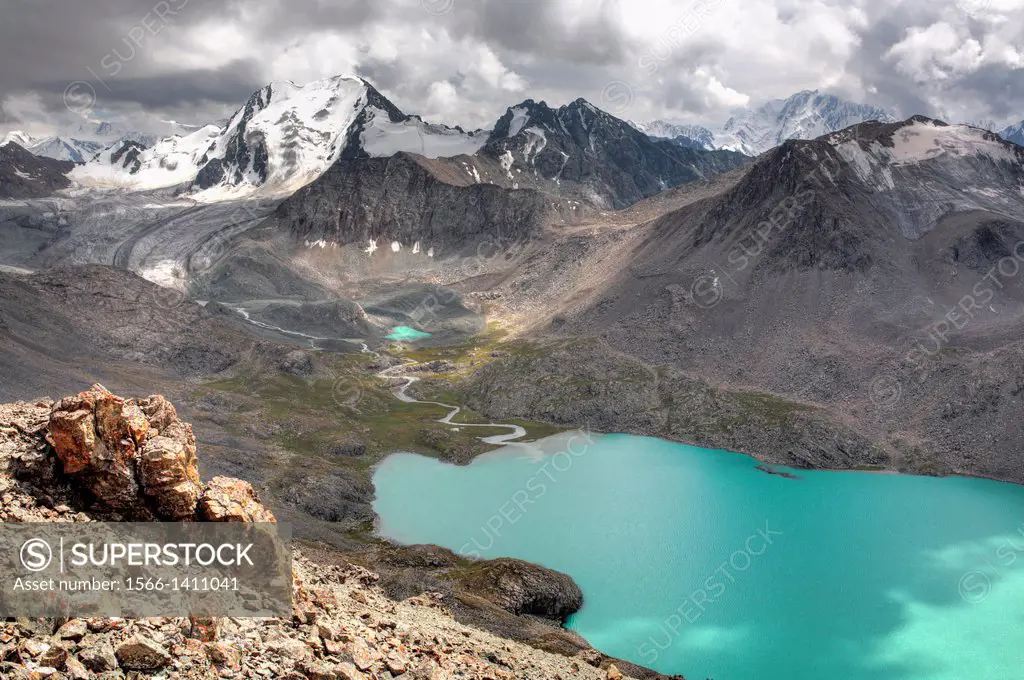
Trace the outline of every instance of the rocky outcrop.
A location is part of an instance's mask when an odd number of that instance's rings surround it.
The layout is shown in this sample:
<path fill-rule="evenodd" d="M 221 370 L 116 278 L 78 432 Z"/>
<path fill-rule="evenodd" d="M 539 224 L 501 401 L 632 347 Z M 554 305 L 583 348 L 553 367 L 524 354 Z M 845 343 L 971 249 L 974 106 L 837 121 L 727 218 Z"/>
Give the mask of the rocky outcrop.
<path fill-rule="evenodd" d="M 307 377 L 313 374 L 314 370 L 314 366 L 311 358 L 309 354 L 302 350 L 293 350 L 285 355 L 278 364 L 278 368 L 282 371 L 289 374 L 301 377 Z"/>
<path fill-rule="evenodd" d="M 250 484 L 241 480 L 225 477 L 214 477 L 206 487 L 199 501 L 199 515 L 202 520 L 214 522 L 276 522 L 274 515 L 260 503 L 258 497 Z"/>
<path fill-rule="evenodd" d="M 159 395 L 137 402 L 114 395 L 97 383 L 88 391 L 63 399 L 52 407 L 46 438 L 53 447 L 64 474 L 79 480 L 95 502 L 106 509 L 145 516 L 149 510 L 155 517 L 170 520 L 186 519 L 194 515 L 200 489 L 195 440 L 191 426 L 179 420 L 172 405 Z"/>
<path fill-rule="evenodd" d="M 21 199 L 49 196 L 57 190 L 69 187 L 72 181 L 66 175 L 76 166 L 73 162 L 56 160 L 35 155 L 12 141 L 0 148 L 0 198 Z"/>
<path fill-rule="evenodd" d="M 256 492 L 248 482 L 223 476 L 214 477 L 205 487 L 200 481 L 195 438 L 190 424 L 181 421 L 173 405 L 160 395 L 134 400 L 116 396 L 98 384 L 86 391 L 53 404 L 45 427 L 40 427 L 59 462 L 59 472 L 83 490 L 95 507 L 120 513 L 131 519 L 194 520 L 217 522 L 276 522 L 273 513 L 262 505 Z"/>
<path fill-rule="evenodd" d="M 468 572 L 464 580 L 464 585 L 474 592 L 488 598 L 510 613 L 517 615 L 528 614 L 564 623 L 570 615 L 578 611 L 583 606 L 583 594 L 573 580 L 568 575 L 514 559 L 497 559 L 477 566 Z"/>

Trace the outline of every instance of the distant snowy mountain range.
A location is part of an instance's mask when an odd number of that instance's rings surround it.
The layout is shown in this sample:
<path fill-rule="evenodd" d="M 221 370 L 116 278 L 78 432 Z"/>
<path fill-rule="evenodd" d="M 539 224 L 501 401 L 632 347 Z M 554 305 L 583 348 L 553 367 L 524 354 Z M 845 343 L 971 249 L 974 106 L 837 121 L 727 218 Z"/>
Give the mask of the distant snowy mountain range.
<path fill-rule="evenodd" d="M 670 187 L 724 172 L 748 160 L 732 152 L 689 149 L 644 135 L 625 122 L 580 99 L 557 109 L 529 99 L 509 109 L 490 129 L 471 131 L 423 121 L 419 116 L 405 114 L 367 81 L 356 76 L 335 76 L 304 85 L 277 81 L 258 90 L 227 122 L 154 141 L 124 134 L 95 152 L 68 175 L 80 187 L 140 190 L 180 187 L 201 201 L 215 201 L 257 195 L 268 197 L 289 196 L 322 176 L 328 169 L 349 161 L 393 157 L 402 152 L 446 163 L 473 183 L 535 189 L 547 193 L 582 198 L 602 207 L 620 208 Z"/>
<path fill-rule="evenodd" d="M 866 121 L 894 122 L 900 118 L 894 113 L 880 108 L 854 103 L 816 90 L 800 92 L 786 99 L 778 99 L 738 113 L 719 126 L 711 128 L 662 120 L 633 124 L 640 130 L 651 136 L 669 139 L 686 148 L 734 150 L 752 156 L 756 156 L 777 146 L 789 139 L 812 139 Z M 1001 131 L 992 130 L 1008 141 L 1024 146 L 1024 121 Z"/>
<path fill-rule="evenodd" d="M 388 157 L 404 151 L 431 159 L 462 157 L 492 158 L 515 189 L 524 178 L 510 168 L 519 156 L 540 187 L 557 186 L 561 180 L 586 184 L 599 175 L 598 204 L 620 207 L 658 190 L 729 169 L 743 159 L 699 154 L 732 152 L 756 157 L 790 139 L 812 139 L 870 120 L 892 123 L 897 117 L 880 108 L 854 103 L 817 91 L 805 91 L 741 111 L 714 129 L 659 120 L 647 123 L 626 123 L 580 99 L 557 110 L 529 99 L 513 107 L 488 130 L 475 131 L 424 122 L 420 117 L 403 113 L 367 81 L 357 76 L 335 76 L 310 83 L 274 82 L 257 91 L 229 120 L 198 127 L 163 121 L 171 136 L 138 133 L 108 122 L 86 121 L 55 136 L 39 137 L 15 131 L 0 139 L 0 147 L 11 141 L 39 156 L 79 163 L 69 176 L 78 186 L 140 190 L 182 186 L 213 200 L 251 194 L 288 195 L 313 181 L 340 160 Z M 998 133 L 1008 140 L 1024 145 L 1024 122 Z M 674 147 L 687 153 L 667 152 Z"/>
<path fill-rule="evenodd" d="M 1021 146 L 1024 146 L 1024 120 L 1019 123 L 1008 127 L 998 133 L 1002 138 Z"/>
<path fill-rule="evenodd" d="M 0 139 L 0 146 L 13 142 L 39 156 L 85 164 L 106 148 L 127 141 L 132 141 L 151 146 L 164 135 L 187 134 L 197 128 L 171 121 L 160 121 L 155 127 L 161 128 L 162 134 L 144 133 L 106 121 L 85 121 L 63 130 L 58 135 L 35 135 L 22 131 L 11 131 Z"/>
<path fill-rule="evenodd" d="M 802 91 L 786 99 L 778 99 L 738 113 L 714 129 L 693 125 L 683 125 L 661 120 L 635 124 L 637 128 L 650 135 L 671 139 L 680 145 L 692 148 L 733 150 L 752 156 L 756 156 L 777 146 L 789 139 L 812 139 L 869 120 L 892 122 L 897 119 L 894 115 L 882 109 L 854 103 L 817 91 Z"/>

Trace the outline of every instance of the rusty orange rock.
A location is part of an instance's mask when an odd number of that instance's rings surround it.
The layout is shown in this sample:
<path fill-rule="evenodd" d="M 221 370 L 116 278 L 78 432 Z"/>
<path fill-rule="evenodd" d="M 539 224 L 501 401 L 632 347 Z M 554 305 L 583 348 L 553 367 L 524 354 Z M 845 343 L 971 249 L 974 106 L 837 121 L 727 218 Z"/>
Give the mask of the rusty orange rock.
<path fill-rule="evenodd" d="M 142 411 L 134 403 L 112 394 L 102 385 L 97 384 L 76 396 L 63 399 L 53 406 L 48 427 L 47 439 L 54 449 L 65 473 L 71 475 L 82 474 L 86 486 L 104 505 L 116 509 L 127 509 L 135 502 L 138 491 L 134 470 L 134 464 L 138 445 L 145 441 L 149 426 Z"/>
<path fill-rule="evenodd" d="M 52 408 L 47 437 L 62 464 L 65 474 L 77 476 L 101 505 L 117 510 L 151 511 L 160 518 L 176 520 L 192 518 L 201 490 L 195 439 L 191 426 L 179 420 L 173 406 L 159 395 L 137 402 L 114 395 L 98 384 L 76 396 L 62 399 Z"/>
<path fill-rule="evenodd" d="M 180 420 L 173 405 L 159 394 L 137 401 L 116 396 L 99 384 L 76 396 L 65 398 L 53 406 L 48 424 L 47 439 L 54 449 L 65 474 L 75 477 L 100 506 L 149 519 L 156 518 L 177 521 L 200 519 L 208 521 L 276 522 L 274 515 L 263 505 L 249 483 L 226 477 L 215 477 L 204 490 L 199 473 L 195 436 L 191 425 Z"/>
<path fill-rule="evenodd" d="M 161 517 L 177 520 L 191 518 L 194 514 L 201 488 L 194 451 L 190 454 L 184 442 L 163 435 L 159 435 L 148 440 L 139 457 L 139 473 L 142 491 L 150 500 L 156 513 Z"/>
<path fill-rule="evenodd" d="M 153 395 L 147 398 L 138 400 L 138 404 L 148 419 L 150 426 L 162 434 L 170 425 L 176 422 L 181 422 L 174 406 L 161 395 Z"/>
<path fill-rule="evenodd" d="M 233 478 L 218 476 L 211 480 L 199 501 L 199 515 L 204 521 L 225 522 L 276 522 L 274 514 L 260 503 L 257 494 L 249 483 Z"/>
<path fill-rule="evenodd" d="M 89 466 L 95 446 L 95 422 L 92 409 L 78 408 L 81 404 L 69 398 L 56 404 L 50 419 L 46 436 L 48 443 L 53 447 L 66 474 L 74 474 L 83 470 Z"/>

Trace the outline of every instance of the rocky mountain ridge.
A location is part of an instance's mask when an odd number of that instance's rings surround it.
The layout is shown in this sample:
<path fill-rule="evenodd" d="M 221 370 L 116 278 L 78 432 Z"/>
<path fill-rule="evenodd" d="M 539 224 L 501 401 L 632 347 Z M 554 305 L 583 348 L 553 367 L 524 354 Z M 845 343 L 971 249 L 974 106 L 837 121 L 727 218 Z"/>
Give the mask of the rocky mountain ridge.
<path fill-rule="evenodd" d="M 522 170 L 560 186 L 562 182 L 580 184 L 592 202 L 603 209 L 621 209 L 666 189 L 727 171 L 747 161 L 743 155 L 687 149 L 648 137 L 626 122 L 599 109 L 583 99 L 578 99 L 555 110 L 543 102 L 526 101 L 508 109 L 495 125 L 482 152 L 506 166 L 511 180 Z M 550 193 L 558 193 L 557 188 L 548 187 Z"/>
<path fill-rule="evenodd" d="M 35 155 L 14 142 L 0 146 L 0 198 L 15 199 L 37 198 L 50 195 L 56 191 L 71 186 L 66 174 L 74 167 L 73 163 L 51 159 Z"/>
<path fill-rule="evenodd" d="M 687 149 L 648 138 L 631 126 L 580 99 L 557 110 L 530 100 L 509 109 L 490 130 L 471 131 L 425 122 L 417 116 L 405 114 L 364 79 L 353 76 L 336 76 L 300 86 L 290 82 L 274 82 L 254 93 L 223 127 L 208 126 L 181 137 L 170 137 L 151 145 L 133 142 L 130 149 L 120 139 L 71 175 L 83 187 L 143 190 L 176 187 L 206 201 L 231 199 L 256 194 L 283 198 L 321 178 L 329 168 L 359 169 L 353 161 L 413 154 L 448 165 L 465 180 L 514 188 L 536 188 L 556 196 L 585 201 L 603 209 L 618 209 L 673 186 L 731 169 L 747 160 L 740 154 Z"/>
<path fill-rule="evenodd" d="M 468 382 L 464 397 L 487 416 L 549 418 L 565 423 L 607 423 L 611 430 L 649 433 L 715 447 L 725 446 L 794 466 L 845 468 L 864 464 L 911 472 L 968 474 L 1024 482 L 1019 432 L 1004 425 L 1022 416 L 1020 395 L 1024 286 L 1016 274 L 1024 241 L 1024 150 L 985 130 L 917 117 L 898 123 L 866 123 L 810 141 L 789 141 L 685 204 L 632 229 L 534 251 L 489 290 L 553 346 L 522 351 L 532 361 L 505 359 Z M 838 421 L 825 429 L 853 432 L 833 445 L 814 435 L 811 447 L 797 441 L 821 427 L 812 423 L 824 413 Z M 783 438 L 763 445 L 740 444 L 751 424 L 761 433 Z M 557 352 L 558 342 L 579 342 L 596 338 L 581 352 Z M 544 271 L 562 271 L 571 260 L 572 276 L 549 278 Z M 627 375 L 609 385 L 615 361 Z M 554 351 L 563 361 L 544 361 Z"/>

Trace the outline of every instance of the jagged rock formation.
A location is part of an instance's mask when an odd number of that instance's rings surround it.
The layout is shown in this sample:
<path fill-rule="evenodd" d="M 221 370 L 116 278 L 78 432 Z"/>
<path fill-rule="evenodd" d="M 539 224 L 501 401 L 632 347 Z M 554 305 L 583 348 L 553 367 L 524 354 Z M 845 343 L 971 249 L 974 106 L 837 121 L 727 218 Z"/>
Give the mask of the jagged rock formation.
<path fill-rule="evenodd" d="M 504 166 L 513 178 L 520 178 L 510 172 L 533 175 L 557 184 L 551 193 L 562 193 L 561 183 L 578 186 L 578 193 L 605 209 L 621 209 L 666 189 L 726 172 L 746 162 L 748 157 L 734 152 L 697 150 L 650 138 L 626 122 L 599 109 L 583 99 L 579 99 L 555 110 L 544 103 L 528 100 L 508 109 L 496 124 L 481 154 L 493 158 Z"/>
<path fill-rule="evenodd" d="M 260 505 L 251 486 L 238 480 L 216 476 L 204 490 L 199 477 L 195 438 L 190 425 L 181 421 L 172 405 L 159 395 L 135 401 L 113 395 L 101 385 L 95 385 L 89 390 L 63 399 L 52 407 L 46 437 L 61 464 L 63 474 L 78 482 L 98 507 L 122 513 L 131 518 L 154 518 L 171 521 L 200 518 L 204 521 L 274 521 L 273 515 Z"/>
<path fill-rule="evenodd" d="M 0 148 L 0 198 L 22 199 L 48 196 L 60 189 L 66 188 L 72 184 L 66 175 L 75 167 L 73 162 L 55 160 L 35 155 L 14 142 L 10 142 Z"/>
<path fill-rule="evenodd" d="M 528 237 L 550 221 L 571 218 L 571 209 L 533 189 L 510 191 L 497 185 L 447 181 L 436 172 L 438 164 L 409 154 L 399 153 L 389 158 L 342 160 L 334 165 L 318 179 L 283 202 L 274 217 L 298 240 L 324 240 L 341 244 L 379 242 L 383 248 L 394 242 L 428 245 L 439 253 L 485 235 L 499 235 L 511 241 Z"/>

